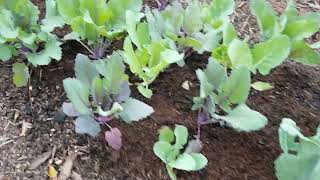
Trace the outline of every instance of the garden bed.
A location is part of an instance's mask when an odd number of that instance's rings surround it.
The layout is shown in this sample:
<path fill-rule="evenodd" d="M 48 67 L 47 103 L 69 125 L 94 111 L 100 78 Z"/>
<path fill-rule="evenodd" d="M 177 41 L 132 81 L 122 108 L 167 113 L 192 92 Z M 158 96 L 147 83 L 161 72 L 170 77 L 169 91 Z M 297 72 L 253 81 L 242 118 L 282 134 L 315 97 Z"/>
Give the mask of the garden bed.
<path fill-rule="evenodd" d="M 174 65 L 161 74 L 150 87 L 154 90 L 154 96 L 150 99 L 146 99 L 133 89 L 134 97 L 147 103 L 155 109 L 155 113 L 150 117 L 139 122 L 128 124 L 117 121 L 112 121 L 111 125 L 117 126 L 121 131 L 123 136 L 123 146 L 119 152 L 112 150 L 106 143 L 102 133 L 96 138 L 74 133 L 73 119 L 68 118 L 65 123 L 58 123 L 52 119 L 57 118 L 57 114 L 66 98 L 62 84 L 62 79 L 73 76 L 74 59 L 77 53 L 87 53 L 85 49 L 75 42 L 69 42 L 63 46 L 63 59 L 59 62 L 54 62 L 48 66 L 33 69 L 31 82 L 32 86 L 31 92 L 26 88 L 14 88 L 11 77 L 11 63 L 0 63 L 0 118 L 0 137 L 6 137 L 9 143 L 0 147 L 0 174 L 13 179 L 46 179 L 48 166 L 46 161 L 34 170 L 28 169 L 28 165 L 36 157 L 57 147 L 53 165 L 58 169 L 59 160 L 63 160 L 67 155 L 68 150 L 83 152 L 81 156 L 75 160 L 73 170 L 81 175 L 83 179 L 169 179 L 164 164 L 154 155 L 152 148 L 158 137 L 157 130 L 165 125 L 172 127 L 177 123 L 186 126 L 192 134 L 196 134 L 197 129 L 196 118 L 196 112 L 191 111 L 192 97 L 196 95 L 199 85 L 195 72 L 196 68 L 204 68 L 207 62 L 207 57 L 194 54 L 187 59 L 187 65 L 182 68 Z M 248 102 L 249 106 L 266 116 L 269 121 L 268 125 L 260 131 L 247 133 L 239 133 L 231 129 L 215 124 L 203 127 L 202 138 L 204 145 L 203 153 L 209 160 L 208 166 L 202 171 L 191 173 L 178 172 L 177 175 L 182 179 L 195 179 L 266 180 L 275 179 L 274 161 L 280 153 L 277 133 L 281 119 L 287 117 L 295 120 L 304 133 L 308 135 L 314 134 L 320 120 L 320 67 L 310 67 L 288 61 L 278 67 L 269 75 L 265 77 L 258 75 L 253 79 L 271 82 L 275 88 L 264 92 L 252 91 Z M 233 15 L 233 20 L 242 37 L 249 34 L 254 36 L 257 29 L 247 27 L 254 27 L 254 17 L 247 18 L 249 13 L 248 2 L 238 0 L 237 13 Z M 320 11 L 317 7 L 309 6 L 307 2 L 298 4 L 299 9 L 303 13 L 310 11 Z M 19 136 L 23 121 L 31 122 L 33 127 L 26 132 L 26 136 Z M 285 6 L 284 2 L 275 0 L 271 2 L 280 12 Z M 184 90 L 181 85 L 188 80 L 191 84 L 191 90 Z M 320 40 L 317 34 L 312 41 Z M 43 3 L 37 3 L 40 7 L 43 11 Z"/>

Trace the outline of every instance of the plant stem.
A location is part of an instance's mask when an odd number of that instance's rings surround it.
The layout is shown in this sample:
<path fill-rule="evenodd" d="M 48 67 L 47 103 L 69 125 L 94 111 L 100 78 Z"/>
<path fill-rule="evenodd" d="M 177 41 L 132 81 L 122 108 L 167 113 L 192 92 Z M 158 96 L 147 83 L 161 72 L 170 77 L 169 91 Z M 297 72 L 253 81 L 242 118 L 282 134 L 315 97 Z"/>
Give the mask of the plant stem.
<path fill-rule="evenodd" d="M 173 168 L 167 164 L 166 163 L 166 168 L 170 178 L 172 179 L 170 180 L 177 180 L 177 178 L 173 171 Z"/>
<path fill-rule="evenodd" d="M 95 53 L 89 48 L 80 40 L 81 41 L 77 41 L 81 43 L 80 44 L 86 48 L 92 55 L 95 55 Z"/>

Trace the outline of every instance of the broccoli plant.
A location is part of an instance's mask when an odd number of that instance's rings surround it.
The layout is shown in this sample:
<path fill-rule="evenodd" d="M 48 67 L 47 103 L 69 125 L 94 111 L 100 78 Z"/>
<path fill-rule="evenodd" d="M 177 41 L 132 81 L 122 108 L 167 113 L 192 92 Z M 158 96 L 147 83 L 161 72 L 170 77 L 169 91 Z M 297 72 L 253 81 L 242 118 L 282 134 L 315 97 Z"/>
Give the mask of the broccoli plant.
<path fill-rule="evenodd" d="M 302 134 L 294 121 L 290 119 L 284 118 L 281 123 L 279 130 L 279 138 L 280 146 L 283 151 L 283 153 L 279 156 L 275 162 L 276 175 L 279 180 L 314 180 L 319 179 L 320 171 L 320 128 L 318 128 L 315 136 L 310 137 L 306 137 Z"/>
<path fill-rule="evenodd" d="M 200 153 L 201 148 L 200 142 L 197 142 L 197 140 L 192 140 L 188 142 L 188 132 L 187 128 L 181 125 L 176 125 L 174 132 L 168 127 L 164 127 L 159 130 L 160 135 L 159 136 L 159 140 L 154 144 L 153 149 L 154 153 L 166 164 L 166 168 L 169 175 L 172 180 L 176 180 L 177 178 L 174 172 L 173 173 L 173 168 L 181 170 L 190 171 L 197 171 L 202 169 L 206 166 L 208 161 L 205 156 Z"/>
<path fill-rule="evenodd" d="M 203 71 L 199 69 L 195 71 L 200 82 L 200 96 L 194 98 L 194 104 L 192 108 L 194 110 L 198 110 L 198 117 L 197 121 L 199 129 L 198 139 L 200 136 L 200 126 L 206 124 L 219 122 L 220 124 L 229 126 L 238 131 L 252 131 L 262 129 L 267 123 L 267 118 L 258 112 L 251 110 L 245 103 L 249 94 L 251 77 L 250 76 L 250 70 L 245 66 L 240 66 L 233 69 L 229 76 L 228 76 L 226 68 L 215 61 L 210 60 L 207 68 Z"/>
<path fill-rule="evenodd" d="M 58 15 L 55 0 L 46 0 L 46 13 L 45 17 L 41 22 L 39 19 L 39 11 L 37 7 L 28 0 L 0 0 L 0 60 L 7 61 L 18 56 L 28 60 L 28 64 L 21 62 L 13 63 L 13 81 L 18 88 L 26 85 L 29 78 L 28 65 L 30 64 L 34 66 L 47 65 L 51 62 L 51 59 L 60 60 L 62 52 L 60 47 L 60 43 L 57 39 L 55 35 L 51 34 L 55 27 L 62 27 L 64 23 L 63 19 Z"/>
<path fill-rule="evenodd" d="M 88 134 L 94 137 L 101 131 L 100 125 L 105 125 L 111 129 L 105 133 L 106 140 L 113 149 L 119 149 L 121 146 L 121 132 L 116 128 L 112 128 L 109 124 L 111 120 L 119 118 L 125 122 L 130 123 L 134 121 L 138 121 L 148 116 L 154 112 L 153 108 L 146 104 L 136 99 L 130 97 L 131 92 L 127 81 L 128 77 L 124 72 L 125 69 L 120 56 L 119 53 L 115 52 L 109 57 L 105 59 L 94 61 L 90 61 L 88 57 L 79 53 L 76 58 L 75 70 L 76 78 L 68 78 L 63 81 L 65 91 L 71 103 L 63 103 L 63 112 L 69 116 L 73 117 L 77 117 L 75 121 L 75 132 L 82 134 Z"/>
<path fill-rule="evenodd" d="M 124 61 L 128 64 L 130 69 L 132 73 L 136 74 L 143 82 L 139 83 L 138 88 L 139 92 L 146 97 L 150 98 L 152 95 L 152 91 L 149 86 L 156 78 L 160 72 L 161 72 L 171 64 L 173 63 L 177 63 L 183 60 L 183 54 L 179 54 L 175 48 L 168 39 L 164 39 L 153 41 L 150 36 L 150 31 L 146 22 L 140 22 L 140 20 L 143 16 L 142 12 L 137 14 L 131 11 L 127 11 L 127 28 L 129 36 L 125 39 L 122 54 Z M 134 50 L 133 43 L 136 47 Z"/>
<path fill-rule="evenodd" d="M 60 13 L 65 20 L 67 24 L 71 26 L 73 32 L 65 36 L 65 40 L 73 39 L 79 41 L 91 54 L 91 58 L 98 59 L 105 57 L 105 52 L 106 48 L 110 45 L 111 41 L 119 37 L 126 32 L 126 20 L 125 22 L 126 11 L 129 10 L 135 12 L 140 12 L 142 5 L 142 0 L 109 0 L 108 2 L 105 0 L 67 0 L 69 1 L 61 0 L 57 0 L 58 4 L 58 9 Z M 86 44 L 82 42 L 86 40 Z"/>
<path fill-rule="evenodd" d="M 298 15 L 298 12 L 295 6 L 295 0 L 288 0 L 288 4 L 286 9 L 282 15 L 278 16 L 276 12 L 272 8 L 270 4 L 264 0 L 251 0 L 250 6 L 252 13 L 257 19 L 260 30 L 260 33 L 262 41 L 267 41 L 271 39 L 280 35 L 285 36 L 290 39 L 290 53 L 289 58 L 298 62 L 304 63 L 309 65 L 320 64 L 320 54 L 314 49 L 317 48 L 316 45 L 311 45 L 304 40 L 310 37 L 315 33 L 319 32 L 320 28 L 320 12 L 315 12 L 303 15 Z"/>

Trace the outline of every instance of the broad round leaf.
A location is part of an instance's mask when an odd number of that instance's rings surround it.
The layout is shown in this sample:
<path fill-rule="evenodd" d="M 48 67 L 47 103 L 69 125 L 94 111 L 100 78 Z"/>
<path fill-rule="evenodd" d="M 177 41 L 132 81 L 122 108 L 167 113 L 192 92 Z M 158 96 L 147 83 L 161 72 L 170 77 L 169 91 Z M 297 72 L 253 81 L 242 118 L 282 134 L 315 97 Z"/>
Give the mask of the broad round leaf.
<path fill-rule="evenodd" d="M 251 110 L 249 107 L 244 104 L 240 104 L 227 115 L 225 116 L 221 116 L 220 118 L 227 122 L 230 126 L 239 131 L 246 131 L 246 132 L 258 130 L 264 127 L 267 123 L 267 118 L 258 112 L 256 111 Z"/>
<path fill-rule="evenodd" d="M 154 109 L 150 106 L 141 101 L 137 100 L 138 99 L 129 98 L 129 99 L 122 104 L 121 104 L 123 108 L 123 112 L 122 112 L 119 114 L 122 120 L 128 123 L 132 122 L 133 121 L 138 121 L 147 117 L 153 113 L 154 111 Z"/>
<path fill-rule="evenodd" d="M 13 66 L 13 80 L 14 84 L 18 87 L 22 87 L 27 85 L 29 77 L 30 77 L 29 73 L 28 68 L 24 63 L 14 63 Z"/>
<path fill-rule="evenodd" d="M 80 115 L 75 121 L 75 129 L 76 133 L 83 134 L 87 134 L 93 137 L 97 136 L 97 135 L 101 130 L 100 126 L 96 121 L 94 118 L 89 115 Z"/>
<path fill-rule="evenodd" d="M 188 171 L 193 171 L 197 167 L 197 163 L 196 160 L 189 154 L 185 153 L 178 156 L 178 157 L 175 161 L 169 162 L 169 165 L 174 168 L 176 169 Z M 201 165 L 200 162 L 199 165 Z"/>

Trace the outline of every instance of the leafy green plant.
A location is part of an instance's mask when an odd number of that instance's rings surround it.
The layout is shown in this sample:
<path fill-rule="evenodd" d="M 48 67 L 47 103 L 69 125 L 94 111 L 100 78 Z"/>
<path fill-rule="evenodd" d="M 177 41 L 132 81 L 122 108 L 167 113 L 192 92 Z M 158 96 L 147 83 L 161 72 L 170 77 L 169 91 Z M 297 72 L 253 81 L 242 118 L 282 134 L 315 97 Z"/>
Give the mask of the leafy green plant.
<path fill-rule="evenodd" d="M 62 52 L 61 51 L 60 44 L 55 35 L 51 34 L 55 27 L 61 27 L 64 25 L 64 21 L 59 16 L 57 12 L 55 0 L 46 0 L 46 14 L 44 19 L 40 23 L 39 18 L 39 9 L 28 0 L 0 0 L 0 60 L 7 61 L 22 54 L 23 60 L 26 58 L 31 65 L 35 66 L 44 65 L 48 65 L 52 59 L 60 60 Z M 13 65 L 13 81 L 17 87 L 25 86 L 27 84 L 29 77 L 28 67 L 22 62 L 18 62 Z"/>
<path fill-rule="evenodd" d="M 279 138 L 280 146 L 283 151 L 283 153 L 279 156 L 275 162 L 276 174 L 279 180 L 314 180 L 319 179 L 320 171 L 320 128 L 318 128 L 315 136 L 310 137 L 306 137 L 302 134 L 294 121 L 285 117 L 280 124 L 279 133 Z"/>
<path fill-rule="evenodd" d="M 290 53 L 289 58 L 298 62 L 304 63 L 309 65 L 320 64 L 320 54 L 315 50 L 316 46 L 312 46 L 303 39 L 311 37 L 315 33 L 319 32 L 320 28 L 320 13 L 316 12 L 309 13 L 304 15 L 299 15 L 297 10 L 295 6 L 295 0 L 287 0 L 288 4 L 286 9 L 282 15 L 278 16 L 269 3 L 264 0 L 251 0 L 250 6 L 252 13 L 257 19 L 260 30 L 260 33 L 262 41 L 267 41 L 275 37 L 280 36 L 285 36 L 290 39 Z"/>
<path fill-rule="evenodd" d="M 249 94 L 251 77 L 250 76 L 250 70 L 245 66 L 240 66 L 233 69 L 229 76 L 226 69 L 227 68 L 214 61 L 210 60 L 206 70 L 195 70 L 200 83 L 200 96 L 194 98 L 194 104 L 192 108 L 194 110 L 198 110 L 198 120 L 199 130 L 201 125 L 220 122 L 220 124 L 229 126 L 238 131 L 252 131 L 262 129 L 267 123 L 267 118 L 258 112 L 251 110 L 245 103 Z"/>
<path fill-rule="evenodd" d="M 138 89 L 140 93 L 146 97 L 150 98 L 152 95 L 152 91 L 149 86 L 156 78 L 160 72 L 167 68 L 170 64 L 179 62 L 183 60 L 183 54 L 179 54 L 176 50 L 172 45 L 168 39 L 162 39 L 155 41 L 151 40 L 150 32 L 148 26 L 146 22 L 139 22 L 143 15 L 144 14 L 138 13 L 139 14 L 129 11 L 127 13 L 127 28 L 129 36 L 125 39 L 122 54 L 124 61 L 128 64 L 130 69 L 132 73 L 136 74 L 144 82 L 138 83 Z M 136 49 L 134 49 L 133 44 L 135 45 Z"/>
<path fill-rule="evenodd" d="M 189 47 L 201 54 L 205 51 L 209 51 L 209 52 L 219 44 L 222 38 L 221 31 L 222 33 L 222 26 L 225 22 L 229 22 L 228 16 L 234 12 L 235 2 L 232 0 L 214 0 L 209 4 L 194 0 L 188 0 L 185 9 L 179 1 L 174 1 L 163 10 L 163 11 L 146 9 L 146 17 L 150 31 L 151 37 L 153 40 L 157 40 L 165 38 L 168 38 L 176 42 L 178 46 L 177 49 L 180 52 Z"/>
<path fill-rule="evenodd" d="M 188 132 L 187 128 L 181 125 L 176 125 L 176 126 L 173 132 L 169 127 L 164 127 L 159 130 L 159 140 L 154 144 L 153 149 L 154 153 L 166 164 L 166 168 L 169 175 L 172 180 L 178 179 L 173 171 L 174 167 L 176 169 L 188 171 L 197 171 L 202 169 L 206 166 L 208 161 L 205 156 L 200 153 L 201 148 L 200 142 L 197 142 L 197 140 L 192 140 L 188 142 Z"/>
<path fill-rule="evenodd" d="M 289 38 L 285 35 L 280 35 L 272 37 L 264 42 L 260 42 L 256 44 L 252 47 L 248 44 L 247 40 L 241 40 L 237 37 L 236 32 L 234 27 L 230 22 L 223 27 L 223 43 L 212 51 L 211 57 L 215 60 L 227 67 L 234 68 L 245 65 L 254 73 L 258 70 L 261 74 L 265 75 L 269 74 L 271 70 L 279 65 L 289 56 L 291 47 L 291 43 Z"/>
<path fill-rule="evenodd" d="M 129 10 L 133 12 L 140 12 L 142 5 L 142 0 L 109 0 L 108 2 L 105 0 L 67 0 L 69 1 L 61 0 L 57 0 L 58 4 L 58 9 L 60 13 L 65 20 L 67 24 L 71 26 L 73 33 L 66 35 L 65 39 L 74 39 L 78 41 L 90 51 L 91 57 L 95 59 L 99 59 L 105 57 L 105 52 L 106 48 L 110 45 L 111 41 L 122 36 L 126 31 L 126 12 Z M 82 42 L 86 41 L 87 45 Z"/>
<path fill-rule="evenodd" d="M 127 81 L 128 77 L 124 72 L 125 69 L 119 54 L 115 52 L 108 58 L 91 62 L 88 57 L 79 53 L 76 59 L 75 70 L 76 78 L 68 78 L 63 81 L 65 91 L 71 103 L 63 103 L 63 112 L 69 116 L 73 117 L 77 117 L 75 121 L 75 129 L 77 133 L 84 134 L 88 134 L 95 137 L 101 130 L 99 125 L 106 125 L 111 129 L 105 133 L 106 141 L 115 149 L 119 149 L 121 146 L 121 134 L 119 129 L 113 128 L 108 124 L 113 119 L 118 118 L 128 123 L 141 120 L 154 112 L 153 108 L 146 104 L 136 99 L 130 97 L 131 92 Z"/>

